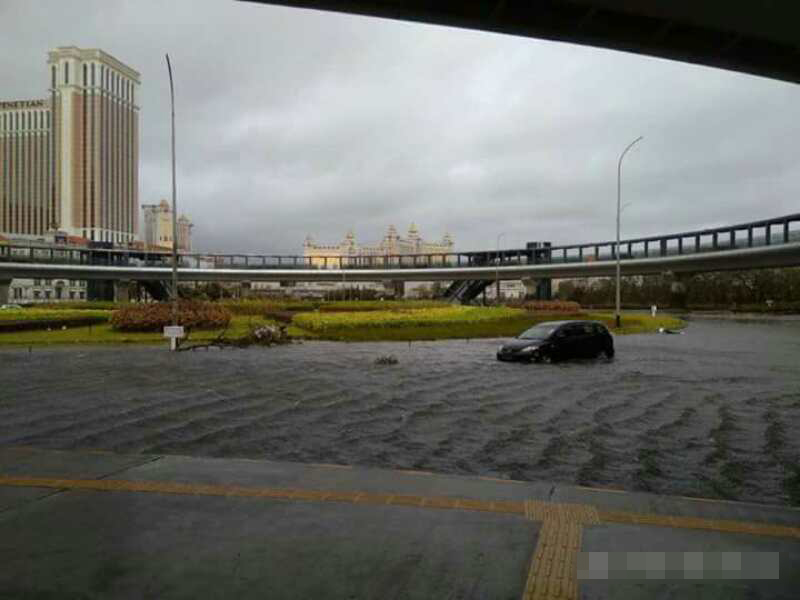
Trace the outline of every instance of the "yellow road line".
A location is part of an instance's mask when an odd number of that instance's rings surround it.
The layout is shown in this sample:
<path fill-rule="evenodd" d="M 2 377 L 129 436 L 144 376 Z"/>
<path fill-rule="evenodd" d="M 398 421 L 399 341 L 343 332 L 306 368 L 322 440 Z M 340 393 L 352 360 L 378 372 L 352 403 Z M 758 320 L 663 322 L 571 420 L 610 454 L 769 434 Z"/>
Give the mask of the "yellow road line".
<path fill-rule="evenodd" d="M 395 494 L 382 494 L 353 491 L 333 491 L 285 488 L 251 487 L 232 485 L 215 485 L 152 481 L 139 481 L 100 479 L 60 479 L 37 477 L 0 476 L 0 486 L 52 488 L 70 490 L 112 491 L 190 495 L 283 499 L 290 500 L 323 501 L 378 505 L 391 505 L 488 512 L 494 513 L 524 515 L 524 502 L 488 501 L 463 498 L 435 497 Z"/>
<path fill-rule="evenodd" d="M 685 529 L 691 529 L 729 533 L 743 533 L 774 537 L 782 537 L 800 539 L 800 528 L 791 526 L 777 525 L 759 522 L 750 522 L 701 518 L 680 516 L 671 516 L 652 514 L 599 510 L 598 514 L 600 522 L 611 524 L 627 524 L 660 526 Z"/>
<path fill-rule="evenodd" d="M 283 499 L 290 500 L 323 501 L 378 505 L 396 505 L 442 509 L 451 509 L 520 515 L 534 521 L 575 521 L 587 525 L 603 523 L 649 525 L 722 532 L 740 533 L 800 539 L 800 527 L 764 523 L 601 510 L 591 505 L 560 503 L 532 500 L 523 502 L 499 500 L 491 501 L 441 496 L 425 496 L 373 493 L 357 491 L 335 491 L 212 484 L 199 484 L 172 482 L 99 479 L 64 479 L 0 475 L 0 486 L 33 487 L 75 490 L 111 491 Z"/>

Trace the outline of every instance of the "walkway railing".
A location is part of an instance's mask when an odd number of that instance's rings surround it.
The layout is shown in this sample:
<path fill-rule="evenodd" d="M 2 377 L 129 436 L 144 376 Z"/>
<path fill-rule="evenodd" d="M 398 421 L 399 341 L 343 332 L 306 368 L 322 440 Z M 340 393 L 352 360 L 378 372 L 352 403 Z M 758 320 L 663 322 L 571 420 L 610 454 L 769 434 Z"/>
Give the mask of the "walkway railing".
<path fill-rule="evenodd" d="M 266 254 L 241 254 L 180 253 L 181 268 L 229 269 L 414 269 L 503 265 L 558 264 L 616 260 L 615 241 L 600 242 L 552 246 L 548 244 L 531 244 L 529 248 L 446 253 L 358 256 L 309 256 Z M 628 239 L 620 241 L 620 260 L 639 258 L 654 258 L 756 247 L 800 241 L 800 213 L 770 219 L 714 228 L 665 235 Z M 171 265 L 171 254 L 167 251 L 157 252 L 127 248 L 102 248 L 63 246 L 42 243 L 13 241 L 0 244 L 0 261 L 65 264 L 152 267 L 163 267 Z"/>

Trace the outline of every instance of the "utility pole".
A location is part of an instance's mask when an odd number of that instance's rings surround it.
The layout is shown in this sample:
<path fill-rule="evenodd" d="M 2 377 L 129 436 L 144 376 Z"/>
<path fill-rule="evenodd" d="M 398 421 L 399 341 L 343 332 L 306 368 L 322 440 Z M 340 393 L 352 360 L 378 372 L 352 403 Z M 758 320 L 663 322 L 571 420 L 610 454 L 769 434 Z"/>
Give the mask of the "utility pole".
<path fill-rule="evenodd" d="M 621 204 L 621 172 L 622 160 L 629 150 L 638 142 L 644 138 L 641 135 L 629 144 L 621 154 L 618 163 L 617 209 L 616 222 L 616 242 L 615 246 L 616 268 L 616 292 L 615 315 L 616 327 L 620 329 L 621 323 L 621 276 L 620 253 L 620 226 Z"/>

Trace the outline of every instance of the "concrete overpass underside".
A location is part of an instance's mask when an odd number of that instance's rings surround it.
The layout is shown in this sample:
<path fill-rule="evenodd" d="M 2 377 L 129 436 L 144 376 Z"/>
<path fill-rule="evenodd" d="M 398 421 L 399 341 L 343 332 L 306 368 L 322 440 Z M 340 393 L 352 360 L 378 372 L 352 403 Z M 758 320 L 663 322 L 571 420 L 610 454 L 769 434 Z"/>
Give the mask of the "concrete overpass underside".
<path fill-rule="evenodd" d="M 744 3 L 727 0 L 474 0 L 466 2 L 462 0 L 245 0 L 252 2 L 333 11 L 475 29 L 606 48 L 715 67 L 798 83 L 800 78 L 800 4 L 795 0 L 752 0 Z"/>

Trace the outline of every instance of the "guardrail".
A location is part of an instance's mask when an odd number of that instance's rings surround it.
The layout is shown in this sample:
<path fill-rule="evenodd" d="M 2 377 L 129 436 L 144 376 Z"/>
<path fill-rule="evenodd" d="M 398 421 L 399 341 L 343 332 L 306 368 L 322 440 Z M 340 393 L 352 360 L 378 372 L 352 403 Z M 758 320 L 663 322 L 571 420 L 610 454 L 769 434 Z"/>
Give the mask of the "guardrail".
<path fill-rule="evenodd" d="M 180 268 L 225 269 L 405 269 L 482 267 L 499 265 L 506 266 L 540 264 L 561 264 L 616 260 L 615 241 L 552 246 L 545 244 L 527 248 L 446 253 L 361 256 L 311 256 L 264 254 L 230 254 L 180 253 L 179 258 Z M 800 241 L 800 212 L 789 215 L 740 224 L 665 235 L 620 240 L 620 260 L 663 257 L 757 247 Z M 130 248 L 102 248 L 74 247 L 10 241 L 0 245 L 0 261 L 62 264 L 155 267 L 171 266 L 171 252 L 155 252 Z"/>

